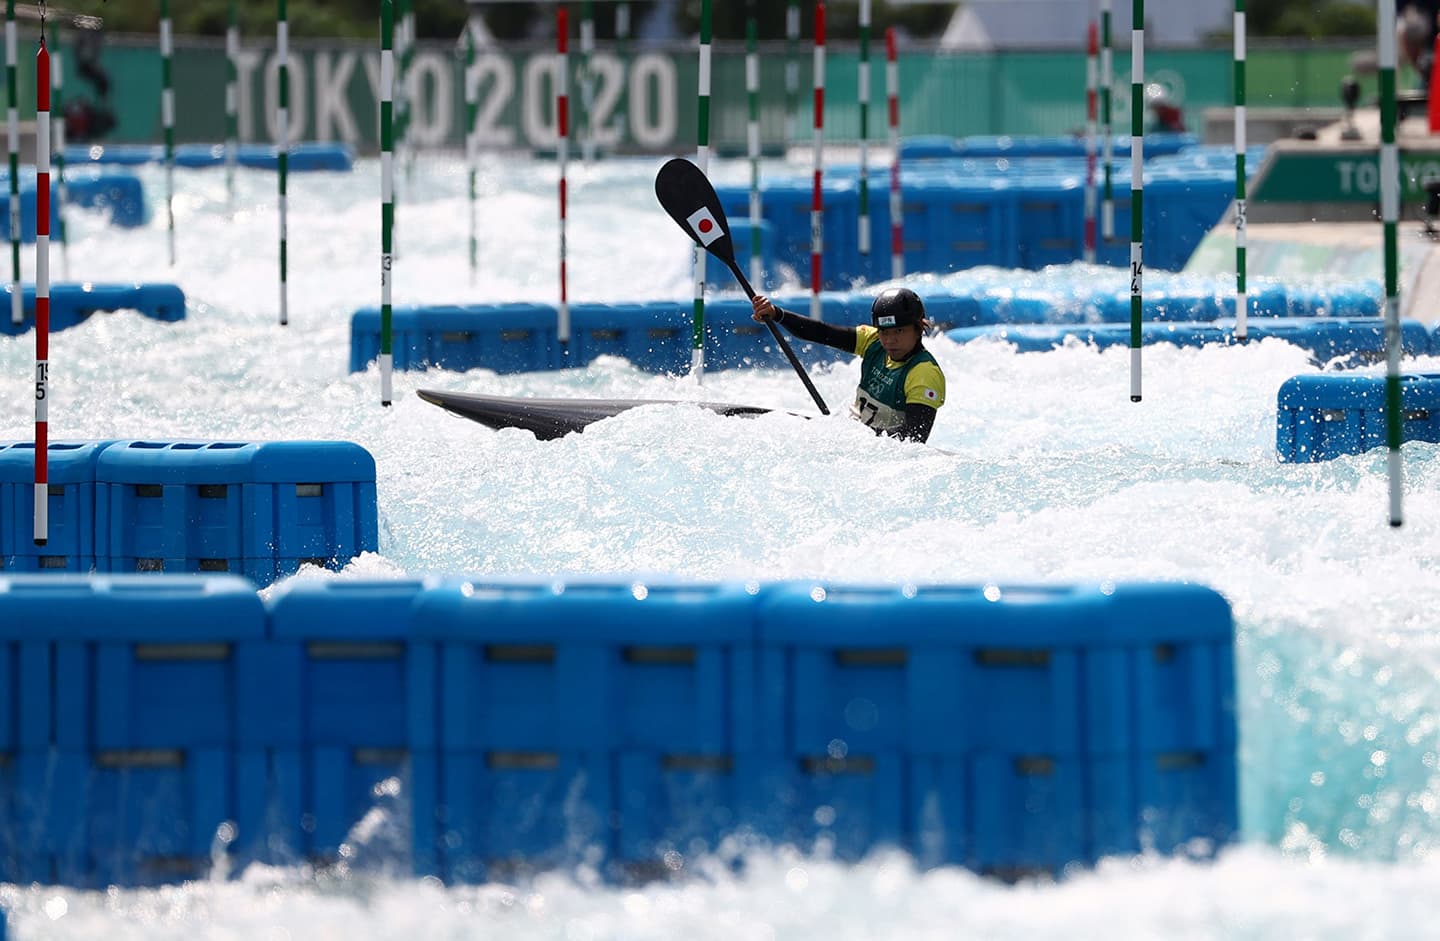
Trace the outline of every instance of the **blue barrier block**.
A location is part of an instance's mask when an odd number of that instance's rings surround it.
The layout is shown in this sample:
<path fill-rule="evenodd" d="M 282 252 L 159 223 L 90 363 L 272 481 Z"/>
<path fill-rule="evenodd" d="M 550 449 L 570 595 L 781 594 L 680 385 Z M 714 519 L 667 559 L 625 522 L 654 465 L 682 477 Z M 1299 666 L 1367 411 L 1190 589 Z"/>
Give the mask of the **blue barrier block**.
<path fill-rule="evenodd" d="M 1316 364 L 1360 365 L 1384 360 L 1384 322 L 1377 319 L 1292 319 L 1266 318 L 1248 321 L 1247 338 L 1254 342 L 1273 337 L 1308 350 Z M 982 338 L 996 338 L 1015 345 L 1020 352 L 1042 352 L 1062 346 L 1071 339 L 1103 349 L 1115 346 L 1126 346 L 1131 341 L 1129 324 L 1064 324 L 1014 323 L 958 328 L 946 331 L 946 335 L 959 344 Z M 1142 323 L 1142 344 L 1167 343 L 1184 347 L 1237 344 L 1234 321 L 1226 319 L 1208 323 L 1152 322 Z M 1409 320 L 1401 322 L 1402 347 L 1405 355 L 1423 355 L 1427 350 L 1427 334 L 1423 325 Z"/>
<path fill-rule="evenodd" d="M 45 546 L 36 546 L 33 540 L 35 451 L 33 442 L 0 443 L 0 568 L 9 571 L 51 571 L 90 572 L 95 566 L 95 470 L 99 455 L 112 441 L 92 442 L 50 442 L 47 447 L 48 481 L 48 540 Z"/>
<path fill-rule="evenodd" d="M 647 302 L 627 304 L 577 304 L 571 306 L 571 340 L 567 355 L 568 365 L 586 366 L 598 356 L 609 355 L 625 358 L 638 369 L 659 373 L 679 374 L 688 370 L 691 360 L 692 334 L 692 311 L 677 302 Z"/>
<path fill-rule="evenodd" d="M 171 322 L 185 318 L 185 299 L 183 291 L 175 284 L 96 284 L 85 282 L 68 282 L 51 285 L 51 331 L 56 332 L 78 325 L 96 313 L 124 310 L 135 310 L 152 319 Z M 14 325 L 9 316 L 0 317 L 0 334 L 18 335 L 34 327 L 35 307 L 35 288 L 33 284 L 22 285 L 22 322 Z M 0 308 L 8 310 L 12 287 L 6 283 L 0 291 Z"/>
<path fill-rule="evenodd" d="M 265 614 L 252 585 L 237 578 L 157 578 L 51 575 L 0 576 L 0 646 L 17 640 L 21 651 L 18 778 L 21 815 L 34 823 L 26 878 L 76 885 L 138 884 L 204 875 L 227 820 L 247 831 L 263 824 L 238 812 L 235 782 L 265 780 L 263 753 L 237 747 L 243 686 L 265 680 L 243 669 L 247 648 L 264 640 Z"/>
<path fill-rule="evenodd" d="M 552 306 L 526 303 L 502 303 L 478 305 L 443 305 L 395 308 L 392 312 L 393 368 L 407 370 L 435 367 L 460 371 L 481 368 L 504 374 L 551 369 L 558 367 L 557 313 Z M 379 356 L 381 324 L 379 308 L 360 308 L 351 317 L 351 372 L 362 371 Z"/>
<path fill-rule="evenodd" d="M 272 746 L 271 765 L 285 809 L 280 830 L 287 844 L 310 859 L 331 863 L 340 861 L 340 845 L 354 841 L 350 831 L 385 796 L 403 795 L 410 808 L 413 839 L 429 841 L 409 847 L 419 873 L 435 872 L 435 839 L 437 823 L 437 708 L 438 670 L 435 644 L 412 638 L 411 609 L 424 585 L 416 579 L 366 582 L 305 580 L 289 583 L 267 601 L 271 643 L 270 699 L 262 717 L 251 715 L 254 736 Z"/>
<path fill-rule="evenodd" d="M 769 265 L 790 265 L 809 282 L 812 247 L 813 182 L 808 179 L 784 178 L 765 182 L 762 189 L 762 204 L 765 221 L 771 228 L 773 242 Z M 822 289 L 845 289 L 855 279 L 866 274 L 858 255 L 858 186 L 854 180 L 830 178 L 822 181 Z M 717 194 L 728 219 L 732 221 L 748 217 L 749 188 L 738 186 L 717 186 Z"/>
<path fill-rule="evenodd" d="M 113 224 L 127 228 L 143 226 L 147 220 L 147 209 L 140 180 L 133 175 L 116 173 L 98 173 L 91 175 L 67 175 L 66 186 L 66 196 L 68 204 L 83 208 L 109 212 Z M 58 227 L 51 232 L 58 233 Z"/>
<path fill-rule="evenodd" d="M 1029 269 L 1038 269 L 1053 264 L 1065 264 L 1079 259 L 1082 255 L 1083 219 L 1083 188 L 1079 176 L 1061 177 L 1028 177 L 1017 180 L 1010 193 L 1015 203 L 1015 236 L 1018 253 L 1015 260 L 1016 266 Z"/>
<path fill-rule="evenodd" d="M 344 441 L 216 442 L 168 442 L 130 441 L 114 444 L 101 453 L 96 470 L 97 567 L 104 571 L 232 572 L 249 576 L 262 586 L 294 572 L 305 563 L 337 569 L 362 552 L 377 549 L 378 530 L 374 459 L 360 446 Z"/>
<path fill-rule="evenodd" d="M 1387 444 L 1385 377 L 1322 374 L 1291 377 L 1281 386 L 1277 399 L 1277 453 L 1281 462 L 1317 462 L 1348 454 L 1358 454 Z M 1440 374 L 1413 374 L 1400 376 L 1403 411 L 1402 441 L 1440 442 Z"/>
<path fill-rule="evenodd" d="M 1177 271 L 1182 269 L 1204 236 L 1219 222 L 1234 197 L 1235 176 L 1233 166 L 1228 170 L 1192 170 L 1151 173 L 1147 175 L 1143 204 L 1144 252 L 1145 265 L 1148 269 Z"/>
<path fill-rule="evenodd" d="M 1019 204 L 1010 181 L 990 179 L 965 180 L 948 177 L 917 180 L 904 186 L 902 194 L 904 216 L 902 233 L 907 271 L 947 272 L 981 266 L 1015 267 L 1021 260 Z M 882 224 L 889 225 L 888 203 L 881 215 Z M 889 260 L 887 252 L 883 260 L 883 270 L 888 272 Z"/>
<path fill-rule="evenodd" d="M 1097 847 L 1137 841 L 1142 820 L 1161 819 L 1177 838 L 1166 850 L 1195 835 L 1217 840 L 1235 830 L 1233 631 L 1228 606 L 1216 593 L 1196 586 L 1143 586 L 1106 591 L 1068 588 L 859 587 L 795 584 L 766 590 L 759 613 L 762 751 L 768 789 L 785 809 L 765 823 L 773 837 L 804 844 L 828 832 L 841 856 L 858 856 L 877 839 L 914 849 L 928 862 L 958 862 L 990 872 L 1057 871 L 1069 862 L 1094 860 Z M 1121 791 L 1107 786 L 1118 758 L 1147 784 Z M 1180 793 L 1168 771 L 1189 770 L 1185 805 L 1146 804 Z M 1223 774 L 1228 753 L 1232 776 Z"/>
<path fill-rule="evenodd" d="M 533 865 L 556 864 L 590 848 L 621 867 L 655 864 L 669 847 L 690 852 L 696 839 L 713 848 L 735 822 L 734 809 L 750 779 L 736 772 L 737 747 L 755 740 L 753 599 L 742 585 L 579 581 L 558 585 L 547 582 L 451 580 L 424 591 L 415 610 L 414 637 L 441 642 L 442 795 L 449 827 L 442 853 L 448 874 L 457 879 L 494 878 L 497 866 L 520 856 Z"/>
<path fill-rule="evenodd" d="M 706 304 L 706 365 L 719 369 L 753 367 L 785 369 L 789 362 L 766 326 L 753 320 L 753 307 L 747 298 L 730 296 Z M 826 346 L 802 341 L 787 333 L 782 334 L 802 364 L 833 362 L 846 354 Z M 853 324 L 846 295 L 827 293 L 821 295 L 821 318 L 827 322 L 845 325 Z M 810 317 L 810 298 L 806 296 L 773 297 L 774 303 L 787 310 Z"/>
<path fill-rule="evenodd" d="M 972 326 L 984 321 L 986 304 L 976 297 L 939 294 L 921 294 L 925 304 L 927 317 L 942 331 L 959 327 Z M 858 313 L 865 318 L 862 322 L 869 323 L 869 304 Z M 873 297 L 869 302 L 873 305 Z"/>

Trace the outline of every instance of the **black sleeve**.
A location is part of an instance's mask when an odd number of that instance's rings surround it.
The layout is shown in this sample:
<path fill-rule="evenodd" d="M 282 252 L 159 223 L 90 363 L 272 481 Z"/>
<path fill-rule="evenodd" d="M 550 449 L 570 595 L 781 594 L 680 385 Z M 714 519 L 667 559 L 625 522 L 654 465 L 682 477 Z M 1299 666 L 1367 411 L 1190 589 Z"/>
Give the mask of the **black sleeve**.
<path fill-rule="evenodd" d="M 799 339 L 824 344 L 853 354 L 856 348 L 857 332 L 854 327 L 842 327 L 829 324 L 800 315 L 782 308 L 776 307 L 780 315 L 775 321 Z"/>
<path fill-rule="evenodd" d="M 907 403 L 905 407 L 905 420 L 902 426 L 891 433 L 893 437 L 925 443 L 932 430 L 938 409 L 929 405 L 917 403 Z"/>

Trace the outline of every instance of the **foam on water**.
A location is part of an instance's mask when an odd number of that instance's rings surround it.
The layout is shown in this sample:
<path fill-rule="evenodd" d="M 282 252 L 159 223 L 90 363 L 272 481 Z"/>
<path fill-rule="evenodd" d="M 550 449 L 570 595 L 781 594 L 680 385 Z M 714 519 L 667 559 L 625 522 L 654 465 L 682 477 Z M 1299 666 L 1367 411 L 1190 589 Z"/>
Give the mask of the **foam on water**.
<path fill-rule="evenodd" d="M 1080 346 L 1021 356 L 1003 342 L 930 342 L 950 381 L 932 448 L 877 439 L 844 417 L 729 420 L 686 405 L 638 409 L 557 442 L 484 429 L 417 400 L 416 387 L 508 394 L 728 400 L 815 414 L 807 393 L 790 371 L 731 371 L 695 379 L 649 376 L 616 359 L 560 374 L 397 373 L 393 408 L 378 406 L 378 372 L 347 373 L 349 313 L 378 303 L 378 163 L 362 160 L 352 175 L 295 175 L 290 182 L 290 327 L 277 327 L 275 176 L 241 170 L 237 212 L 227 211 L 222 170 L 177 173 L 178 268 L 166 266 L 161 170 L 141 169 L 156 217 L 146 230 L 124 231 L 72 214 L 71 279 L 178 281 L 191 299 L 186 322 L 162 325 L 131 314 L 101 316 L 51 339 L 52 440 L 141 437 L 222 439 L 347 438 L 377 458 L 381 551 L 356 561 L 339 578 L 436 573 L 672 573 L 708 579 L 812 576 L 865 581 L 1058 582 L 1184 578 L 1217 587 L 1236 610 L 1243 843 L 1213 862 L 1119 860 L 1056 884 L 1001 886 L 955 870 L 918 873 L 901 857 L 881 856 L 854 866 L 774 851 L 748 851 L 739 875 L 714 860 L 685 860 L 696 879 L 640 889 L 606 888 L 575 872 L 520 886 L 444 887 L 386 876 L 387 854 L 340 874 L 252 870 L 237 881 L 95 895 L 54 888 L 0 887 L 17 938 L 57 938 L 664 938 L 1025 937 L 1030 938 L 1407 937 L 1438 908 L 1440 648 L 1432 622 L 1440 603 L 1440 456 L 1435 445 L 1406 445 L 1406 527 L 1388 528 L 1383 454 L 1284 466 L 1274 459 L 1275 394 L 1284 378 L 1315 369 L 1304 352 L 1275 340 L 1222 349 L 1147 348 L 1144 402 L 1129 402 L 1129 352 Z M 425 162 L 400 197 L 395 303 L 556 298 L 555 173 L 549 164 L 493 157 L 482 173 L 480 278 L 469 284 L 464 168 L 452 161 Z M 666 298 L 689 305 L 689 245 L 652 199 L 656 159 L 575 168 L 570 216 L 570 295 L 573 301 Z M 0 441 L 32 435 L 32 337 L 0 338 Z M 1075 265 L 1039 273 L 966 272 L 940 281 L 1071 295 L 1125 271 Z M 853 361 L 812 371 L 824 398 L 842 413 L 858 374 Z M 720 163 L 716 176 L 740 178 L 742 163 Z"/>

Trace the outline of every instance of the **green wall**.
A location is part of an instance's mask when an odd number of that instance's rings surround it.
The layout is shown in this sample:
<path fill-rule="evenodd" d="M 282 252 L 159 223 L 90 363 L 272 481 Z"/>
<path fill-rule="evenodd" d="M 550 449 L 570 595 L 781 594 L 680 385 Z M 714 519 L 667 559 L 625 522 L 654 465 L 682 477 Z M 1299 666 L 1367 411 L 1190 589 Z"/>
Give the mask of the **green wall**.
<path fill-rule="evenodd" d="M 1083 128 L 1085 61 L 1080 53 L 1020 52 L 982 55 L 909 51 L 900 61 L 902 135 L 1067 134 Z M 595 106 L 611 130 L 610 146 L 628 151 L 679 152 L 695 146 L 697 53 L 692 46 L 643 49 L 622 59 L 603 49 L 595 58 Z M 337 42 L 296 44 L 292 52 L 292 140 L 343 140 L 363 153 L 376 151 L 378 46 Z M 536 45 L 490 53 L 480 60 L 483 146 L 545 149 L 553 145 L 553 86 L 549 77 L 551 47 Z M 1249 52 L 1247 101 L 1251 107 L 1338 106 L 1340 80 L 1348 69 L 1351 48 L 1260 48 Z M 159 50 L 146 39 L 121 37 L 107 41 L 102 61 L 112 80 L 111 100 L 119 123 L 107 140 L 118 142 L 159 141 Z M 220 43 L 178 38 L 174 61 L 178 141 L 216 142 L 224 138 L 225 57 Z M 1190 130 L 1198 132 L 1201 109 L 1232 104 L 1232 66 L 1229 50 L 1146 50 L 1147 79 L 1167 85 L 1184 106 Z M 415 69 L 428 103 L 413 125 L 418 144 L 460 147 L 464 114 L 462 71 L 453 43 L 422 43 L 417 48 Z M 740 44 L 716 43 L 713 61 L 711 143 L 721 149 L 743 148 L 745 133 L 744 50 Z M 827 52 L 826 140 L 852 140 L 858 138 L 858 62 L 854 47 L 838 46 Z M 274 84 L 263 79 L 273 51 L 268 44 L 243 43 L 242 139 L 272 141 Z M 771 146 L 786 139 L 785 43 L 762 46 L 762 139 Z M 804 47 L 796 58 L 800 79 L 793 143 L 811 141 L 812 57 Z M 1114 129 L 1129 133 L 1129 54 L 1115 55 Z M 886 135 L 884 62 L 877 58 L 871 65 L 871 137 L 882 142 Z M 572 51 L 571 107 L 580 114 L 580 55 Z M 66 57 L 66 95 L 91 94 Z M 33 110 L 33 69 L 22 66 L 20 97 Z M 21 50 L 35 48 L 31 37 L 22 39 Z"/>

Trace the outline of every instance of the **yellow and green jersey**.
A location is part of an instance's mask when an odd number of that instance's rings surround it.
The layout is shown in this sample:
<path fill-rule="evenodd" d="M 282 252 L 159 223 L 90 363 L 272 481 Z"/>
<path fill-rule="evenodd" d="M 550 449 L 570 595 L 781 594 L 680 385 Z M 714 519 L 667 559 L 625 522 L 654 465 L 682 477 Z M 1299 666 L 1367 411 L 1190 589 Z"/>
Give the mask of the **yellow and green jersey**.
<path fill-rule="evenodd" d="M 945 379 L 937 362 L 931 353 L 922 346 L 903 362 L 895 362 L 888 357 L 878 340 L 879 331 L 871 326 L 863 325 L 856 328 L 855 353 L 862 357 L 860 381 L 851 411 L 855 417 L 870 427 L 883 432 L 895 431 L 904 425 L 906 404 L 919 404 L 938 409 L 945 401 Z"/>

